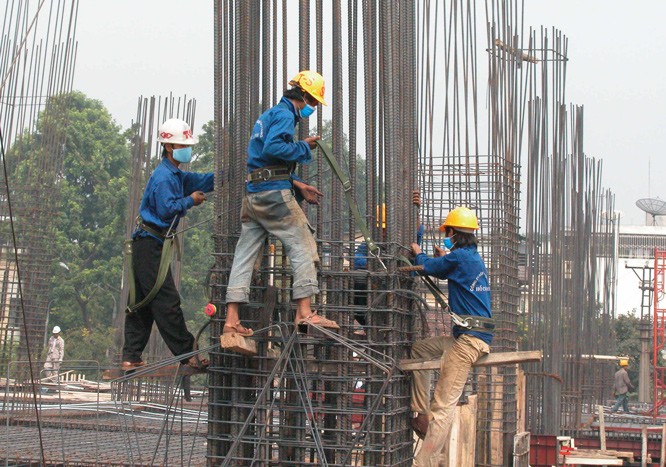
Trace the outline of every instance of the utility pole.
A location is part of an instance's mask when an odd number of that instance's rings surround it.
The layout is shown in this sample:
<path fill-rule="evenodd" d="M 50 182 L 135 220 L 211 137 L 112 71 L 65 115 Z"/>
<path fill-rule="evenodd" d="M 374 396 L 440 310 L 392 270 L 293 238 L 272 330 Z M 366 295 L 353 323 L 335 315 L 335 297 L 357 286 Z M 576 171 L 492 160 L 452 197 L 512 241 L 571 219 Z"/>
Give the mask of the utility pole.
<path fill-rule="evenodd" d="M 643 266 L 630 266 L 626 263 L 624 268 L 631 269 L 640 281 L 639 289 L 641 290 L 641 301 L 640 316 L 641 320 L 639 325 L 641 349 L 639 368 L 638 395 L 639 402 L 646 403 L 651 402 L 650 368 L 651 368 L 650 356 L 652 349 L 652 332 L 651 317 L 653 290 L 652 274 L 653 268 L 647 261 Z"/>

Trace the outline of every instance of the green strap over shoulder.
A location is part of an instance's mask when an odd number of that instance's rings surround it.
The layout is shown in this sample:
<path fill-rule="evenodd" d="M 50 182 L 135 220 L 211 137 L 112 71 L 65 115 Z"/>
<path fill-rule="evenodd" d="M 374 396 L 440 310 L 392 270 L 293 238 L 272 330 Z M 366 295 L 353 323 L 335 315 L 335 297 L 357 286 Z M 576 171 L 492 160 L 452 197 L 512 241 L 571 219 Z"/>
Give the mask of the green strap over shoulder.
<path fill-rule="evenodd" d="M 352 184 L 348 176 L 342 169 L 335 159 L 330 153 L 327 146 L 320 141 L 316 141 L 325 158 L 335 174 L 342 184 L 345 196 L 348 204 L 350 208 L 356 224 L 363 236 L 368 249 L 369 253 L 376 257 L 379 255 L 380 249 L 372 239 L 369 229 L 363 217 L 362 217 L 355 199 L 351 195 Z"/>

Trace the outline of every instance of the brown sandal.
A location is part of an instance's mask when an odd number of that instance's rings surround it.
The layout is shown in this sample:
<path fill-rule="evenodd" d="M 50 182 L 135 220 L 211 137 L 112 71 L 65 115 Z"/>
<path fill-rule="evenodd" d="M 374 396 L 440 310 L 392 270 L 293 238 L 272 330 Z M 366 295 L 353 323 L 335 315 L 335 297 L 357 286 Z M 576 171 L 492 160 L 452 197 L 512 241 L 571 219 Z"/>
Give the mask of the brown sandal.
<path fill-rule="evenodd" d="M 240 321 L 233 325 L 227 324 L 223 325 L 223 334 L 234 333 L 238 334 L 242 337 L 251 337 L 253 334 L 253 330 L 249 328 L 245 328 L 240 322 Z"/>
<path fill-rule="evenodd" d="M 313 312 L 313 313 L 304 319 L 296 320 L 295 325 L 312 325 L 338 330 L 340 329 L 340 326 L 334 321 L 323 317 L 317 314 L 317 312 Z"/>

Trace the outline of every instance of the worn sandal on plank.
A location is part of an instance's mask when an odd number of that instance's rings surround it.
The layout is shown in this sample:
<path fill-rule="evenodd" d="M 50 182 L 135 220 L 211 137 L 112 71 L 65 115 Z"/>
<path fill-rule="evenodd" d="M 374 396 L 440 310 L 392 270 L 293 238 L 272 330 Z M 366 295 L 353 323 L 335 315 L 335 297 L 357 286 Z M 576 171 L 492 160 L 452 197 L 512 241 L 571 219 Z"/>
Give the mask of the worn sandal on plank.
<path fill-rule="evenodd" d="M 309 325 L 307 324 L 338 330 L 341 328 L 335 321 L 322 317 L 315 312 L 310 315 L 304 319 L 296 320 L 295 324 L 298 325 Z"/>
<path fill-rule="evenodd" d="M 253 330 L 249 328 L 246 328 L 239 322 L 234 325 L 225 324 L 223 328 L 223 334 L 234 333 L 238 334 L 242 337 L 251 337 L 253 334 Z"/>

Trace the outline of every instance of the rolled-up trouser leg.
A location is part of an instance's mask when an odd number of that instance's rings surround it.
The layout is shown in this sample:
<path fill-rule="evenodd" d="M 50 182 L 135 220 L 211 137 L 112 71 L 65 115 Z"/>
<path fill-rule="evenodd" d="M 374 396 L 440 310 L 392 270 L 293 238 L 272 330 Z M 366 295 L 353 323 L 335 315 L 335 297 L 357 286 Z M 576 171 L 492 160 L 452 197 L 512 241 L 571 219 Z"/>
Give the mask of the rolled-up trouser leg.
<path fill-rule="evenodd" d="M 255 196 L 252 203 L 257 221 L 269 232 L 277 237 L 281 242 L 293 268 L 292 298 L 296 300 L 309 297 L 319 293 L 315 263 L 319 261 L 316 244 L 313 234 L 314 232 L 291 190 L 275 190 L 262 193 L 261 197 Z"/>

